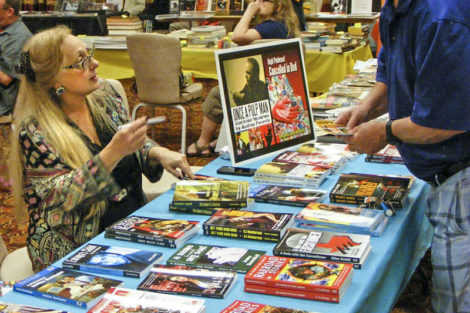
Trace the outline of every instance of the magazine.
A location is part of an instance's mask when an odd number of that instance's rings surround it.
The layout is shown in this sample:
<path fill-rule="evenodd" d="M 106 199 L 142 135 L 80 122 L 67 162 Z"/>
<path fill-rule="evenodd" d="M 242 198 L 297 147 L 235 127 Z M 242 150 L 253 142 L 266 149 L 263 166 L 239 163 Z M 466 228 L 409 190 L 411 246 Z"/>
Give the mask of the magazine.
<path fill-rule="evenodd" d="M 282 186 L 263 185 L 259 186 L 252 186 L 249 195 L 250 198 L 254 198 L 256 202 L 279 204 L 300 207 L 304 207 L 311 202 L 317 202 L 323 200 L 327 194 L 327 192 L 322 190 L 307 188 L 297 188 Z"/>
<path fill-rule="evenodd" d="M 269 312 L 276 313 L 316 313 L 314 312 L 301 310 L 299 309 L 292 309 L 262 304 L 244 301 L 236 300 L 229 306 L 219 313 L 271 313 Z"/>

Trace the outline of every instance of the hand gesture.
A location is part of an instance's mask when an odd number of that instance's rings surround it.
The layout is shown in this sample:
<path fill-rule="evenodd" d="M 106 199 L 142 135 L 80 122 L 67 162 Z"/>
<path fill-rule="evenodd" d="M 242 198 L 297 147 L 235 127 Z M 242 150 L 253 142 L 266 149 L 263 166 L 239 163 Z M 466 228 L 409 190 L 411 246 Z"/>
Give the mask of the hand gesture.
<path fill-rule="evenodd" d="M 157 159 L 163 167 L 166 170 L 174 176 L 180 179 L 184 177 L 189 177 L 190 179 L 194 179 L 194 175 L 191 170 L 188 162 L 185 155 L 170 150 L 163 147 L 154 147 L 149 152 L 151 157 Z"/>
<path fill-rule="evenodd" d="M 289 106 L 291 104 L 291 100 L 287 99 L 281 99 L 276 102 L 276 103 L 273 108 L 272 111 L 273 118 L 280 122 L 287 123 L 294 123 L 298 122 L 299 110 L 301 109 L 297 106 L 293 107 Z"/>

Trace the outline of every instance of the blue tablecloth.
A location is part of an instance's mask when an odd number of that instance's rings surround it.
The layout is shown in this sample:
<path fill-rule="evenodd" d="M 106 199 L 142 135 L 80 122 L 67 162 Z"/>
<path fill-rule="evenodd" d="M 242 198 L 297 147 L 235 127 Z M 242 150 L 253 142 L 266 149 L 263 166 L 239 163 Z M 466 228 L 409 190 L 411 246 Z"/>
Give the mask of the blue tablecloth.
<path fill-rule="evenodd" d="M 344 312 L 389 312 L 405 286 L 425 252 L 430 245 L 432 229 L 425 215 L 425 198 L 428 191 L 428 185 L 418 179 L 412 187 L 406 207 L 400 210 L 392 218 L 382 237 L 372 237 L 371 242 L 373 248 L 362 269 L 354 271 L 353 282 L 339 304 L 250 293 L 243 292 L 243 275 L 238 274 L 238 281 L 225 299 L 206 299 L 207 313 L 219 312 L 237 299 L 291 308 L 295 308 L 324 313 Z M 173 191 L 171 190 L 138 210 L 135 214 L 152 217 L 189 219 L 203 222 L 209 217 L 202 215 L 179 214 L 168 211 L 168 205 L 172 199 Z M 272 256 L 273 243 L 215 237 L 202 235 L 202 229 L 197 236 L 192 238 L 189 242 L 239 247 L 264 250 Z M 347 163 L 342 172 L 354 172 L 378 174 L 409 174 L 405 166 L 400 165 L 365 163 L 363 155 L 357 159 Z M 58 309 L 73 312 L 86 312 L 86 310 L 76 307 L 21 294 L 13 291 L 0 298 L 1 301 Z M 96 243 L 162 251 L 166 260 L 177 250 L 173 249 L 107 239 L 101 234 L 90 241 Z M 252 209 L 258 211 L 288 212 L 297 213 L 301 208 L 276 205 L 256 203 Z M 215 176 L 217 168 L 223 165 L 230 165 L 230 161 L 218 158 L 202 169 L 199 173 Z M 337 179 L 337 175 L 332 175 L 322 184 L 321 189 L 330 191 Z M 136 288 L 141 279 L 123 278 L 125 288 Z M 265 159 L 248 165 L 250 167 L 256 168 L 269 160 Z M 238 179 L 234 176 L 225 176 L 230 179 Z M 61 261 L 54 265 L 61 266 Z"/>

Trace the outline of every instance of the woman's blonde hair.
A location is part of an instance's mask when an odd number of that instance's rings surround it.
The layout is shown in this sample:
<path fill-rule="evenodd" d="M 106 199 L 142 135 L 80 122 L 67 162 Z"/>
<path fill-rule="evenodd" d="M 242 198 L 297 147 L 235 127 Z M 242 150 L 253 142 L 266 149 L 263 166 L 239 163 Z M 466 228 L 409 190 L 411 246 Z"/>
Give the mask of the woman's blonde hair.
<path fill-rule="evenodd" d="M 61 108 L 59 99 L 55 94 L 54 85 L 57 81 L 57 77 L 63 64 L 64 55 L 62 49 L 63 42 L 67 36 L 71 35 L 70 29 L 64 26 L 59 26 L 38 33 L 29 39 L 23 47 L 23 52 L 29 52 L 30 68 L 34 72 L 32 80 L 26 73 L 21 79 L 18 95 L 14 112 L 14 122 L 16 126 L 11 140 L 10 163 L 10 176 L 13 181 L 13 193 L 16 205 L 17 219 L 24 221 L 27 215 L 22 202 L 23 192 L 24 156 L 20 145 L 19 132 L 31 117 L 36 120 L 47 141 L 51 145 L 70 168 L 75 169 L 81 166 L 91 158 L 91 153 L 80 136 L 67 121 L 67 117 Z M 87 96 L 91 112 L 97 112 L 99 116 L 103 118 L 103 114 L 94 103 L 93 97 Z M 88 217 L 97 212 L 92 209 L 88 215 Z"/>
<path fill-rule="evenodd" d="M 275 8 L 273 13 L 271 17 L 272 20 L 279 21 L 284 23 L 288 31 L 288 37 L 300 37 L 300 26 L 298 17 L 294 10 L 292 3 L 292 0 L 272 0 L 274 8 Z"/>

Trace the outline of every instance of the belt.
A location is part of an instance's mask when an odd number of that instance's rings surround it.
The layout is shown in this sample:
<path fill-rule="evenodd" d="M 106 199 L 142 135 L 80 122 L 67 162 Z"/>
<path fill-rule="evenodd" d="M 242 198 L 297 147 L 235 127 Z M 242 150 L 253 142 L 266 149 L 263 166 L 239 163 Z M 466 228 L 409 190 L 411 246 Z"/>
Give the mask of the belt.
<path fill-rule="evenodd" d="M 437 187 L 441 185 L 449 178 L 455 174 L 466 168 L 470 166 L 470 160 L 465 160 L 467 161 L 460 161 L 453 164 L 448 167 L 441 172 L 436 174 L 435 174 L 433 178 L 426 181 L 434 187 Z"/>

